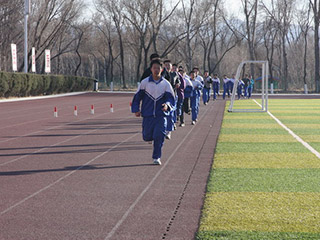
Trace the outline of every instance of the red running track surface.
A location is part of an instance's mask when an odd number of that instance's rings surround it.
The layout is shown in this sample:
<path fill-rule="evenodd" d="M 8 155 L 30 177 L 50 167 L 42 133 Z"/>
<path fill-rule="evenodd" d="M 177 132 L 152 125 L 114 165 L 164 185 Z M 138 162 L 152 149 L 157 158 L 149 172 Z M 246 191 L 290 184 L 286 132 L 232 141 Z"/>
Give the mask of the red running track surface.
<path fill-rule="evenodd" d="M 216 141 L 219 133 L 225 105 L 224 101 L 211 102 L 206 106 L 201 105 L 198 123 L 192 127 L 190 116 L 186 115 L 186 126 L 172 133 L 172 140 L 165 141 L 161 166 L 152 165 L 152 146 L 142 140 L 141 129 L 141 118 L 137 118 L 128 110 L 133 94 L 87 93 L 88 94 L 49 99 L 4 103 L 0 103 L 0 240 L 37 239 L 149 239 L 193 239 L 197 230 L 208 176 L 212 161 Z M 58 111 L 58 118 L 53 117 L 54 106 Z M 93 103 L 95 110 L 95 115 L 89 114 Z M 77 106 L 78 116 L 73 116 L 74 106 Z M 110 113 L 110 104 L 113 104 L 114 112 Z"/>

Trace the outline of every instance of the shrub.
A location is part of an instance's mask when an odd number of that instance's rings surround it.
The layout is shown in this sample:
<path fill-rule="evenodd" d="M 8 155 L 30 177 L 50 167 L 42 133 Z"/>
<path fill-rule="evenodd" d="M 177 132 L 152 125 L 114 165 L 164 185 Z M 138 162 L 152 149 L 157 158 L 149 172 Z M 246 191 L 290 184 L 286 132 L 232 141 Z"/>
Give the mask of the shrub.
<path fill-rule="evenodd" d="M 3 72 L 0 72 L 0 97 L 5 97 L 7 92 L 9 89 L 8 79 L 8 74 Z"/>
<path fill-rule="evenodd" d="M 89 78 L 73 76 L 53 75 L 26 74 L 22 73 L 12 73 L 0 72 L 0 97 L 19 97 L 33 95 L 33 96 L 51 94 L 72 92 L 75 91 L 86 91 L 92 89 L 94 80 Z"/>

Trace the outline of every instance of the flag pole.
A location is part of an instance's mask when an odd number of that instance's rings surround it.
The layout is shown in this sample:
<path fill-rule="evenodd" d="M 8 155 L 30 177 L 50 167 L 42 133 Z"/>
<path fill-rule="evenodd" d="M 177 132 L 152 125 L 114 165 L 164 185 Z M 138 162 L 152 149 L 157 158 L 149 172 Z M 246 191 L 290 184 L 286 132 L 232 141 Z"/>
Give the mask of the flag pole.
<path fill-rule="evenodd" d="M 30 0 L 25 0 L 25 4 L 24 21 L 24 72 L 27 73 L 28 71 L 28 18 L 30 11 Z"/>

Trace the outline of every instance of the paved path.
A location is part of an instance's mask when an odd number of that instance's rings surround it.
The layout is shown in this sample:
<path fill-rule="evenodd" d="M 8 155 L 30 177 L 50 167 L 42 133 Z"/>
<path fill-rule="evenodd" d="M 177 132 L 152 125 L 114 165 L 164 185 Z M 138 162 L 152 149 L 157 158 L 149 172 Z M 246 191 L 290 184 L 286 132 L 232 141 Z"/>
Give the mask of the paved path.
<path fill-rule="evenodd" d="M 187 125 L 174 132 L 171 140 L 165 142 L 161 166 L 152 166 L 151 145 L 142 141 L 141 130 L 141 119 L 133 116 L 129 111 L 129 104 L 133 94 L 117 94 L 89 93 L 84 95 L 28 101 L 1 103 L 0 116 L 0 239 L 8 240 L 29 239 L 152 239 L 193 239 L 198 226 L 207 180 L 222 119 L 225 105 L 224 101 L 211 102 L 206 106 L 201 105 L 199 121 L 195 126 L 191 126 L 191 118 L 187 115 Z M 56 105 L 59 118 L 53 118 L 53 109 Z M 73 109 L 76 104 L 78 108 L 78 117 L 73 116 Z M 95 115 L 90 114 L 91 103 L 95 108 Z M 114 108 L 114 114 L 109 111 L 110 103 Z"/>

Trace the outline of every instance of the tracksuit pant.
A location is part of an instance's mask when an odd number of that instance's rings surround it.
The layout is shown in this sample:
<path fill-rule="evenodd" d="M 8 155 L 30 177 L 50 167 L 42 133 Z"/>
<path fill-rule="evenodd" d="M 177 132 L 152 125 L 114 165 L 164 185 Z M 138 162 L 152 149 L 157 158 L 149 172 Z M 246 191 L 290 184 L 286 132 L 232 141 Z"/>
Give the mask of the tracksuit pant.
<path fill-rule="evenodd" d="M 218 82 L 213 82 L 213 98 L 216 99 L 216 96 L 219 91 L 219 86 L 220 86 Z"/>
<path fill-rule="evenodd" d="M 203 90 L 203 94 L 202 99 L 203 97 L 203 102 L 204 104 L 208 102 L 209 102 L 210 98 L 210 90 L 212 89 L 204 87 Z"/>
<path fill-rule="evenodd" d="M 152 158 L 155 159 L 161 158 L 162 148 L 163 145 L 166 132 L 167 124 L 167 117 L 163 116 L 154 117 L 152 116 L 150 117 L 143 117 L 142 130 L 143 140 L 146 141 L 153 141 L 153 151 Z"/>
<path fill-rule="evenodd" d="M 253 90 L 251 86 L 249 86 L 248 89 L 248 98 L 250 98 L 252 94 L 252 90 Z"/>
<path fill-rule="evenodd" d="M 238 86 L 237 89 L 238 100 L 239 100 L 242 94 L 242 87 L 240 86 Z"/>
<path fill-rule="evenodd" d="M 230 81 L 229 84 L 229 90 L 231 94 L 233 91 L 234 83 Z"/>
<path fill-rule="evenodd" d="M 244 86 L 244 96 L 247 97 L 248 95 L 248 86 Z"/>
<path fill-rule="evenodd" d="M 199 96 L 196 94 L 195 94 L 190 98 L 191 102 L 191 113 L 192 121 L 195 121 L 197 119 L 199 111 L 199 108 L 200 96 Z"/>
<path fill-rule="evenodd" d="M 224 83 L 223 86 L 223 98 L 224 100 L 227 92 L 228 96 L 230 96 L 229 87 L 229 83 Z"/>
<path fill-rule="evenodd" d="M 183 105 L 184 99 L 180 99 L 178 98 L 176 105 L 176 109 L 175 113 L 176 117 L 176 120 L 179 119 L 181 124 L 182 123 L 184 122 L 183 113 Z"/>
<path fill-rule="evenodd" d="M 183 101 L 183 111 L 188 114 L 190 115 L 190 97 L 185 97 Z"/>

